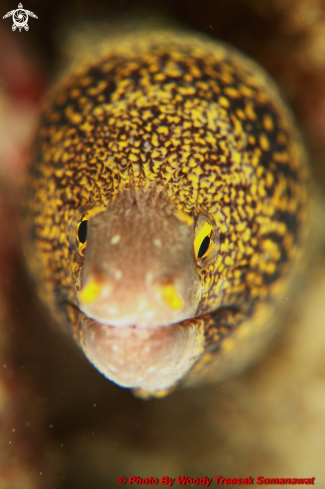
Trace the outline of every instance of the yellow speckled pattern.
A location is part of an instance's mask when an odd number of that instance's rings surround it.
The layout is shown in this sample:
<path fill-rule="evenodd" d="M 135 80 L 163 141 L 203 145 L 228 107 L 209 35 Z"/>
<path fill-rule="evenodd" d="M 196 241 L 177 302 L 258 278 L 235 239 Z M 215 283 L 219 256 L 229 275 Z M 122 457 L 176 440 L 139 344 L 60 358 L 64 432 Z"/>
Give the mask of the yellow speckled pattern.
<path fill-rule="evenodd" d="M 110 39 L 83 56 L 53 89 L 45 108 L 32 152 L 30 170 L 25 190 L 24 225 L 26 258 L 39 286 L 40 295 L 63 325 L 72 331 L 76 340 L 80 341 L 80 323 L 82 314 L 76 306 L 83 257 L 73 249 L 69 239 L 71 222 L 80 207 L 93 208 L 107 206 L 123 189 L 160 188 L 189 222 L 203 211 L 214 217 L 219 232 L 220 248 L 214 262 L 198 272 L 202 286 L 202 294 L 198 310 L 197 328 L 205 327 L 206 348 L 192 372 L 210 363 L 214 357 L 232 349 L 232 333 L 245 337 L 250 334 L 247 330 L 247 319 L 261 314 L 261 307 L 273 305 L 284 289 L 291 263 L 296 260 L 307 214 L 307 170 L 305 153 L 291 116 L 270 79 L 260 67 L 228 45 L 211 40 L 207 37 L 180 31 L 156 31 Z M 259 317 L 256 328 L 262 330 L 263 318 Z"/>

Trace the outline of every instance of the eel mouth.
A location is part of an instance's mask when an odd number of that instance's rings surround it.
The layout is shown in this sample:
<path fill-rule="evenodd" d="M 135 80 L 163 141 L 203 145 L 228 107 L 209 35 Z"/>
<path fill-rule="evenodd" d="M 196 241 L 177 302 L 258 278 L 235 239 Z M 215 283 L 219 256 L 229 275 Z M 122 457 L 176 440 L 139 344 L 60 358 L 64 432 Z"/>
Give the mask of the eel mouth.
<path fill-rule="evenodd" d="M 203 326 L 197 326 L 203 323 L 195 319 L 190 319 L 177 323 L 147 328 L 134 325 L 118 327 L 102 323 L 88 317 L 82 313 L 82 327 L 81 342 L 84 353 L 89 360 L 105 377 L 123 387 L 141 388 L 150 391 L 154 391 L 169 388 L 185 375 L 191 368 L 203 351 L 204 343 L 204 335 Z"/>
<path fill-rule="evenodd" d="M 176 323 L 183 321 L 194 316 L 196 305 L 196 298 L 199 287 L 197 281 L 193 281 L 195 285 L 191 287 L 183 280 L 173 280 L 170 276 L 157 279 L 150 272 L 140 279 L 126 281 L 121 284 L 108 273 L 97 273 L 87 278 L 78 296 L 79 308 L 86 316 L 108 326 L 121 327 L 135 327 L 151 329 Z"/>

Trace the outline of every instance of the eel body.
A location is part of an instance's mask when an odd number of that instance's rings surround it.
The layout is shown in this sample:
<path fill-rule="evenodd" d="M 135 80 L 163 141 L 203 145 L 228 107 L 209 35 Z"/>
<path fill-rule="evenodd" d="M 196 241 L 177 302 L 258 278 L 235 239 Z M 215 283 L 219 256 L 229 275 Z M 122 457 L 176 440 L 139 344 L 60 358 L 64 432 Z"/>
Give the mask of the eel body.
<path fill-rule="evenodd" d="M 230 46 L 201 35 L 172 30 L 157 30 L 107 38 L 79 57 L 53 88 L 46 102 L 31 153 L 31 163 L 24 191 L 23 225 L 24 249 L 28 265 L 37 282 L 39 294 L 57 320 L 74 338 L 89 359 L 108 379 L 145 395 L 164 395 L 178 385 L 226 378 L 254 358 L 267 345 L 275 326 L 274 315 L 285 295 L 299 259 L 308 219 L 308 171 L 305 152 L 290 112 L 283 102 L 272 80 L 258 65 Z"/>

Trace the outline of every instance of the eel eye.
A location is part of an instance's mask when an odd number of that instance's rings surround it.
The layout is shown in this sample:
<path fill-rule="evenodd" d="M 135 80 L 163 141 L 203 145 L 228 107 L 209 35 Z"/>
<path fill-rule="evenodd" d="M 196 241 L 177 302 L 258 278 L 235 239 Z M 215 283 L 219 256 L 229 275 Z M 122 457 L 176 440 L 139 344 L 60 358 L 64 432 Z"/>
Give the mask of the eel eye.
<path fill-rule="evenodd" d="M 87 216 L 83 216 L 82 220 L 77 224 L 77 244 L 79 252 L 83 252 L 86 247 L 87 242 L 88 224 L 88 216 L 86 215 Z"/>
<path fill-rule="evenodd" d="M 199 259 L 203 257 L 208 253 L 209 249 L 210 248 L 212 231 L 211 230 L 211 234 L 206 236 L 205 237 L 202 242 L 199 249 L 198 253 L 198 257 Z"/>
<path fill-rule="evenodd" d="M 86 242 L 87 238 L 88 224 L 88 220 L 84 219 L 79 225 L 78 232 L 78 239 L 81 244 L 83 244 Z"/>
<path fill-rule="evenodd" d="M 199 267 L 203 268 L 212 261 L 215 257 L 217 252 L 219 248 L 219 240 L 217 230 L 213 220 L 209 218 L 206 214 L 202 214 L 198 216 L 196 223 L 194 239 L 194 251 L 196 262 Z"/>
<path fill-rule="evenodd" d="M 88 227 L 89 221 L 92 217 L 105 210 L 107 208 L 103 204 L 95 205 L 89 203 L 85 205 L 78 208 L 74 213 L 70 221 L 68 234 L 69 240 L 74 257 L 79 260 L 83 257 L 85 249 L 87 245 L 88 233 Z"/>

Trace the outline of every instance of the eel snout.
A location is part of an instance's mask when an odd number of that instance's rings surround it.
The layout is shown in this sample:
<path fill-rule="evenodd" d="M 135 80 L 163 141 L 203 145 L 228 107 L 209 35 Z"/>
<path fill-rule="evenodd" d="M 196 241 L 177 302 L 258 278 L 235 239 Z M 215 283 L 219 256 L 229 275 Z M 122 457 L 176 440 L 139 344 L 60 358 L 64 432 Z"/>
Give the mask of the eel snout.
<path fill-rule="evenodd" d="M 122 195 L 118 202 L 104 211 L 96 215 L 89 221 L 87 243 L 81 278 L 82 288 L 79 294 L 79 307 L 88 317 L 110 326 L 121 327 L 135 326 L 147 328 L 163 326 L 179 322 L 194 316 L 198 301 L 199 281 L 193 251 L 193 223 L 184 222 L 175 215 L 170 207 L 160 201 L 136 200 L 130 205 L 129 196 Z"/>

